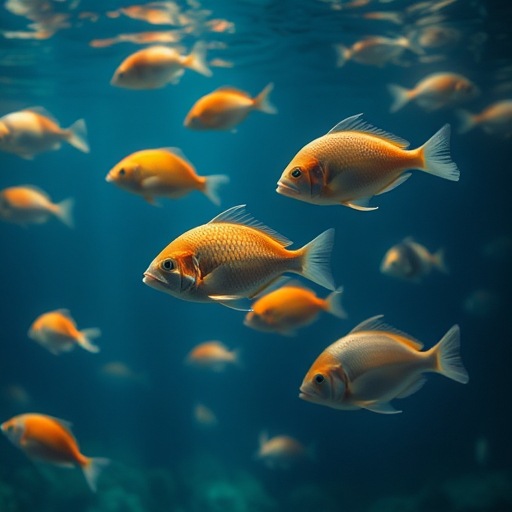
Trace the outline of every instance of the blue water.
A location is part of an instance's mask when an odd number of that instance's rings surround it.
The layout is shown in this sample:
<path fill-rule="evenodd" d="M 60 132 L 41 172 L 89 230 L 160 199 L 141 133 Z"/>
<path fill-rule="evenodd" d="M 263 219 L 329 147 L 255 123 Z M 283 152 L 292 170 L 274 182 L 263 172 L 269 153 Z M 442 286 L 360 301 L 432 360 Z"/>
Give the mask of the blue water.
<path fill-rule="evenodd" d="M 210 50 L 207 56 L 232 62 L 234 67 L 214 67 L 211 79 L 187 70 L 179 83 L 154 90 L 135 91 L 112 87 L 109 79 L 122 60 L 142 46 L 122 42 L 105 48 L 90 48 L 89 41 L 126 33 L 171 29 L 126 17 L 110 18 L 104 14 L 123 6 L 121 2 L 90 0 L 73 7 L 72 2 L 49 2 L 53 10 L 70 14 L 70 26 L 43 40 L 1 39 L 0 115 L 40 104 L 66 126 L 83 117 L 87 124 L 91 152 L 86 155 L 67 145 L 29 161 L 9 153 L 0 153 L 0 188 L 33 183 L 49 193 L 54 201 L 76 198 L 74 231 L 54 219 L 26 228 L 4 222 L 0 224 L 1 319 L 0 390 L 14 384 L 24 387 L 31 400 L 22 404 L 4 391 L 0 396 L 0 423 L 23 412 L 37 412 L 72 421 L 83 454 L 113 459 L 92 495 L 78 470 L 38 468 L 4 438 L 0 438 L 0 511 L 229 511 L 511 510 L 512 459 L 510 397 L 511 323 L 511 253 L 507 250 L 486 255 L 485 246 L 500 237 L 511 237 L 511 141 L 476 130 L 459 136 L 454 108 L 426 112 L 413 103 L 392 115 L 386 83 L 411 87 L 427 74 L 442 70 L 464 74 L 478 85 L 483 93 L 465 107 L 475 112 L 512 94 L 512 11 L 507 2 L 456 2 L 439 11 L 463 34 L 458 44 L 428 54 L 445 56 L 443 62 L 423 63 L 407 52 L 408 66 L 369 67 L 351 61 L 337 69 L 333 43 L 351 44 L 364 36 L 408 33 L 406 26 L 360 18 L 361 12 L 402 11 L 413 2 L 400 1 L 336 10 L 337 2 L 305 1 L 205 1 L 200 8 L 211 10 L 207 19 L 223 18 L 235 23 L 236 33 L 214 33 L 200 27 L 181 41 L 187 52 L 197 39 L 222 42 L 226 47 Z M 142 274 L 156 255 L 178 235 L 239 204 L 300 247 L 329 227 L 336 230 L 331 266 L 337 286 L 343 285 L 347 321 L 325 314 L 293 338 L 255 331 L 243 326 L 244 314 L 218 305 L 183 302 L 143 285 Z M 339 120 L 362 112 L 368 122 L 420 146 L 445 123 L 452 123 L 451 156 L 462 172 L 458 183 L 417 172 L 400 188 L 371 200 L 380 209 L 366 213 L 339 206 L 316 206 L 278 195 L 274 190 L 282 171 L 301 147 L 330 130 Z M 471 379 L 466 386 L 431 373 L 423 390 L 399 403 L 402 415 L 381 415 L 366 411 L 340 411 L 298 400 L 298 388 L 316 356 L 366 318 L 383 313 L 387 322 L 433 347 L 453 324 L 461 325 L 461 355 Z M 197 192 L 156 207 L 104 180 L 107 172 L 133 151 L 169 146 L 180 147 L 200 175 L 229 174 L 231 182 L 220 190 L 221 208 Z M 280 112 L 274 116 L 253 111 L 235 132 L 190 132 L 182 122 L 197 98 L 228 84 L 256 95 L 271 81 L 275 86 L 270 99 Z M 79 349 L 55 357 L 27 337 L 27 330 L 38 315 L 57 308 L 69 308 L 79 328 L 101 327 L 98 355 Z M 433 272 L 419 285 L 393 279 L 378 271 L 384 252 L 410 235 L 432 251 L 444 246 L 450 275 Z M 316 444 L 316 457 L 287 470 L 271 470 L 254 458 L 261 430 Z M 219 374 L 185 366 L 184 357 L 197 344 L 214 338 L 240 350 L 244 364 Z M 145 378 L 141 382 L 104 377 L 99 370 L 111 361 L 120 361 Z M 194 422 L 191 409 L 199 401 L 212 409 L 220 422 L 216 428 L 200 430 Z M 492 307 L 463 308 L 466 297 L 481 288 L 495 296 Z M 1 8 L 1 30 L 27 30 L 28 20 Z M 483 461 L 475 457 L 475 446 L 483 438 L 488 451 Z M 98 22 L 78 18 L 83 10 L 99 13 Z M 308 283 L 323 298 L 327 290 Z M 470 43 L 487 35 L 476 49 Z"/>

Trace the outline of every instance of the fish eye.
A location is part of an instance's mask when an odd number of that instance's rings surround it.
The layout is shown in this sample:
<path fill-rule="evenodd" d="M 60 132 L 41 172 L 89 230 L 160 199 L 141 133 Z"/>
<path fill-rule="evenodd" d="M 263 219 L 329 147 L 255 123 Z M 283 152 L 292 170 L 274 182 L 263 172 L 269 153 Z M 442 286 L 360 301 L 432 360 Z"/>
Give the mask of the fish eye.
<path fill-rule="evenodd" d="M 316 374 L 314 378 L 314 380 L 317 384 L 321 384 L 324 383 L 325 379 L 325 377 L 321 374 Z"/>
<path fill-rule="evenodd" d="M 8 432 L 6 433 L 10 433 L 13 432 L 14 428 L 14 425 L 9 425 L 6 430 Z"/>
<path fill-rule="evenodd" d="M 174 268 L 174 264 L 173 260 L 169 259 L 165 259 L 161 264 L 161 268 L 166 271 L 172 271 Z"/>
<path fill-rule="evenodd" d="M 119 171 L 119 175 L 124 176 L 126 173 L 125 169 L 123 168 L 122 167 Z"/>
<path fill-rule="evenodd" d="M 295 168 L 291 173 L 291 176 L 295 178 L 299 178 L 301 175 L 302 174 L 300 169 L 299 168 Z"/>

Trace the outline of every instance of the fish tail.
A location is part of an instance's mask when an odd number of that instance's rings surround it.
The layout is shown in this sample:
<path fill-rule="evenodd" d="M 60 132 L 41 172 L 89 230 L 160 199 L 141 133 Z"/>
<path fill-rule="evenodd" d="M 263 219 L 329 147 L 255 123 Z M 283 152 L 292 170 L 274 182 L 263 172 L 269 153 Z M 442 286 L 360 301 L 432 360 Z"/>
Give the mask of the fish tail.
<path fill-rule="evenodd" d="M 229 176 L 225 175 L 211 175 L 205 177 L 205 180 L 203 192 L 215 205 L 219 206 L 221 202 L 220 198 L 218 195 L 218 188 L 224 184 L 228 183 L 230 181 Z"/>
<path fill-rule="evenodd" d="M 238 367 L 243 369 L 244 368 L 244 364 L 243 359 L 241 355 L 241 349 L 237 348 L 232 351 L 233 361 L 234 364 Z"/>
<path fill-rule="evenodd" d="M 274 87 L 274 83 L 269 83 L 254 99 L 254 108 L 263 112 L 270 114 L 277 114 L 277 110 L 275 106 L 271 103 L 268 97 L 270 93 Z"/>
<path fill-rule="evenodd" d="M 347 314 L 345 310 L 342 305 L 341 301 L 343 289 L 343 287 L 339 287 L 329 295 L 326 299 L 326 306 L 327 306 L 326 310 L 330 313 L 339 318 L 347 318 Z"/>
<path fill-rule="evenodd" d="M 86 126 L 84 119 L 79 119 L 74 123 L 66 130 L 67 136 L 67 142 L 79 150 L 85 153 L 89 153 L 90 151 L 87 135 L 87 131 Z"/>
<path fill-rule="evenodd" d="M 337 57 L 336 67 L 343 67 L 346 62 L 350 59 L 352 54 L 350 49 L 345 46 L 342 44 L 335 44 L 334 47 Z"/>
<path fill-rule="evenodd" d="M 455 111 L 460 123 L 458 130 L 459 134 L 465 133 L 469 131 L 475 127 L 477 123 L 476 116 L 465 110 L 461 109 Z"/>
<path fill-rule="evenodd" d="M 300 250 L 302 257 L 302 266 L 301 275 L 326 288 L 334 291 L 335 287 L 329 264 L 330 256 L 334 242 L 334 229 L 332 228 L 322 233 Z"/>
<path fill-rule="evenodd" d="M 424 49 L 416 43 L 412 37 L 405 36 L 398 38 L 398 44 L 410 50 L 418 55 L 424 55 L 425 53 Z"/>
<path fill-rule="evenodd" d="M 71 228 L 74 228 L 73 210 L 74 206 L 74 198 L 69 198 L 64 200 L 56 205 L 57 207 L 55 211 L 55 215 L 66 225 Z"/>
<path fill-rule="evenodd" d="M 206 58 L 206 52 L 207 50 L 206 43 L 202 41 L 198 41 L 193 47 L 191 52 L 185 59 L 185 66 L 203 75 L 208 77 L 212 76 L 212 72 L 207 65 Z"/>
<path fill-rule="evenodd" d="M 88 458 L 84 465 L 82 467 L 83 472 L 87 482 L 92 492 L 96 492 L 96 484 L 99 477 L 104 468 L 110 464 L 110 460 L 105 458 Z"/>
<path fill-rule="evenodd" d="M 450 153 L 450 138 L 451 128 L 449 124 L 446 124 L 422 146 L 417 150 L 422 161 L 421 169 L 426 172 L 451 181 L 459 181 L 460 172 L 456 164 L 451 160 Z"/>
<path fill-rule="evenodd" d="M 390 108 L 390 112 L 392 113 L 396 112 L 405 106 L 410 100 L 412 96 L 411 91 L 401 86 L 394 84 L 388 84 L 387 88 L 393 98 L 393 102 Z"/>
<path fill-rule="evenodd" d="M 98 347 L 92 343 L 92 340 L 96 338 L 101 336 L 101 330 L 97 328 L 88 328 L 80 331 L 80 336 L 78 342 L 82 348 L 92 353 L 96 353 L 100 351 Z"/>
<path fill-rule="evenodd" d="M 440 271 L 444 273 L 449 274 L 449 269 L 445 261 L 445 252 L 444 248 L 440 248 L 435 254 L 434 253 L 432 259 L 433 263 Z"/>
<path fill-rule="evenodd" d="M 442 374 L 451 379 L 464 384 L 468 382 L 469 378 L 466 370 L 463 365 L 459 352 L 460 346 L 460 330 L 458 325 L 454 325 L 443 337 L 429 352 L 434 355 L 435 359 L 434 366 L 434 370 Z"/>

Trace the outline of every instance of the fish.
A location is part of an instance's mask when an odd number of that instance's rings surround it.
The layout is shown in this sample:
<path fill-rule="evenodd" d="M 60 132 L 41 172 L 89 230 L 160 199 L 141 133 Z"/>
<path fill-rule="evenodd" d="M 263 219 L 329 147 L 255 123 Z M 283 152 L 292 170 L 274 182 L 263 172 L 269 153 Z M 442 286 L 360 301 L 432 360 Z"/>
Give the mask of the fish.
<path fill-rule="evenodd" d="M 111 85 L 123 88 L 138 90 L 160 88 L 165 86 L 169 83 L 178 84 L 186 68 L 191 69 L 209 78 L 212 74 L 206 63 L 206 46 L 204 42 L 198 41 L 188 56 L 180 55 L 175 49 L 164 46 L 153 46 L 137 51 L 126 58 L 116 70 L 111 80 Z"/>
<path fill-rule="evenodd" d="M 166 24 L 173 25 L 179 25 L 180 21 L 179 17 L 180 11 L 179 6 L 174 2 L 150 2 L 145 5 L 136 5 L 120 8 L 119 11 L 126 16 L 130 18 L 145 21 L 151 24 L 158 25 Z"/>
<path fill-rule="evenodd" d="M 444 25 L 430 25 L 414 31 L 408 36 L 417 42 L 422 48 L 440 48 L 452 45 L 459 42 L 462 38 L 462 32 L 456 28 Z"/>
<path fill-rule="evenodd" d="M 271 103 L 268 98 L 269 94 L 273 89 L 273 84 L 269 83 L 255 98 L 251 98 L 249 94 L 245 92 L 235 88 L 227 86 L 220 87 L 213 92 L 202 97 L 196 102 L 187 115 L 184 122 L 184 126 L 193 130 L 231 130 L 245 119 L 251 111 L 256 110 L 269 114 L 276 114 L 277 110 Z"/>
<path fill-rule="evenodd" d="M 135 383 L 145 385 L 149 385 L 146 375 L 133 371 L 126 363 L 119 361 L 114 361 L 103 365 L 102 365 L 99 371 L 101 375 L 108 378 L 112 381 L 116 381 L 119 383 Z"/>
<path fill-rule="evenodd" d="M 480 94 L 480 89 L 469 79 L 459 74 L 446 72 L 440 72 L 429 75 L 418 82 L 413 89 L 409 90 L 401 86 L 394 84 L 388 84 L 388 89 L 393 98 L 393 102 L 390 108 L 390 112 L 395 113 L 411 101 L 415 101 L 419 106 L 428 112 L 448 107 L 452 107 L 475 98 Z"/>
<path fill-rule="evenodd" d="M 288 469 L 300 461 L 308 458 L 314 461 L 315 457 L 315 447 L 314 443 L 307 447 L 294 438 L 286 435 L 282 435 L 269 438 L 268 433 L 264 431 L 259 435 L 259 448 L 256 454 L 256 458 L 263 461 L 267 467 L 272 468 Z"/>
<path fill-rule="evenodd" d="M 81 468 L 91 490 L 95 492 L 98 478 L 103 469 L 110 463 L 110 459 L 85 457 L 80 451 L 76 440 L 71 432 L 71 423 L 47 415 L 35 413 L 26 413 L 14 417 L 0 425 L 3 434 L 31 460 L 69 468 L 77 466 Z"/>
<path fill-rule="evenodd" d="M 455 163 L 450 160 L 449 149 L 450 125 L 446 124 L 421 147 L 411 150 L 404 150 L 410 144 L 405 140 L 365 123 L 359 113 L 340 122 L 324 136 L 314 140 L 305 146 L 298 152 L 285 169 L 278 183 L 277 192 L 281 194 L 298 200 L 320 205 L 334 205 L 341 204 L 360 211 L 370 211 L 378 208 L 367 206 L 371 197 L 391 191 L 406 181 L 412 174 L 407 169 L 417 169 L 451 181 L 459 181 L 459 171 Z"/>
<path fill-rule="evenodd" d="M 50 217 L 54 216 L 70 228 L 74 227 L 73 215 L 74 199 L 69 198 L 58 203 L 53 203 L 46 192 L 32 185 L 25 185 L 6 188 L 0 191 L 0 219 L 9 222 L 25 226 L 28 224 L 38 224 L 45 223 Z"/>
<path fill-rule="evenodd" d="M 399 412 L 389 402 L 396 398 L 404 398 L 413 394 L 423 387 L 426 381 L 423 373 L 436 372 L 465 385 L 470 380 L 459 355 L 460 341 L 460 330 L 458 325 L 454 325 L 436 345 L 429 350 L 421 351 L 423 344 L 408 335 L 381 322 L 382 315 L 378 315 L 359 324 L 346 336 L 342 337 L 324 350 L 309 369 L 301 385 L 299 397 L 303 400 L 337 409 L 346 410 L 364 409 L 383 414 L 394 414 Z"/>
<path fill-rule="evenodd" d="M 24 408 L 30 405 L 32 399 L 29 393 L 24 387 L 19 384 L 10 384 L 3 387 L 0 391 L 0 397 L 4 400 L 17 407 Z"/>
<path fill-rule="evenodd" d="M 24 159 L 31 160 L 38 154 L 48 151 L 60 149 L 63 141 L 68 143 L 85 154 L 90 152 L 85 121 L 80 118 L 68 128 L 64 129 L 60 127 L 58 122 L 44 107 L 31 107 L 26 109 L 10 113 L 0 118 L 0 151 L 13 153 Z"/>
<path fill-rule="evenodd" d="M 346 313 L 341 303 L 342 286 L 334 291 L 325 299 L 320 298 L 311 290 L 298 283 L 287 283 L 283 286 L 261 297 L 252 306 L 252 310 L 247 313 L 244 321 L 244 325 L 263 332 L 275 332 L 288 336 L 294 336 L 298 328 L 308 325 L 316 321 L 321 311 L 326 311 L 339 318 L 347 318 Z"/>
<path fill-rule="evenodd" d="M 231 365 L 240 365 L 240 354 L 239 350 L 229 351 L 225 344 L 219 341 L 208 341 L 200 344 L 193 348 L 189 353 L 186 359 L 186 363 L 195 367 L 208 369 L 217 372 L 221 372 Z"/>
<path fill-rule="evenodd" d="M 106 177 L 106 182 L 112 182 L 125 191 L 142 196 L 151 204 L 155 204 L 155 198 L 162 197 L 177 199 L 186 195 L 193 190 L 198 190 L 205 194 L 214 204 L 220 205 L 220 199 L 218 195 L 218 188 L 229 181 L 229 177 L 225 175 L 198 176 L 192 164 L 179 148 L 161 148 L 139 151 L 131 154 L 123 159 L 110 170 Z"/>
<path fill-rule="evenodd" d="M 96 328 L 90 328 L 78 331 L 75 322 L 68 309 L 58 309 L 40 315 L 32 324 L 28 332 L 28 336 L 55 355 L 72 350 L 75 346 L 79 346 L 92 353 L 99 353 L 99 348 L 91 342 L 92 340 L 100 336 L 102 332 Z"/>
<path fill-rule="evenodd" d="M 292 242 L 278 233 L 252 218 L 245 210 L 243 204 L 228 209 L 204 225 L 191 229 L 177 238 L 158 254 L 144 273 L 143 281 L 146 285 L 186 301 L 219 303 L 234 309 L 241 309 L 240 301 L 253 298 L 264 291 L 268 286 L 277 282 L 285 272 L 296 273 L 331 290 L 336 290 L 329 266 L 329 259 L 334 240 L 334 229 L 328 229 L 302 248 L 295 250 L 286 249 Z"/>
<path fill-rule="evenodd" d="M 196 423 L 197 424 L 203 427 L 214 427 L 218 425 L 218 420 L 216 416 L 211 409 L 202 404 L 196 404 L 193 410 L 193 416 Z"/>
<path fill-rule="evenodd" d="M 459 118 L 460 124 L 458 132 L 465 133 L 477 126 L 481 127 L 488 134 L 500 136 L 504 138 L 508 138 L 512 136 L 512 100 L 503 100 L 490 105 L 478 114 L 473 114 L 465 110 L 460 109 L 456 113 Z"/>
<path fill-rule="evenodd" d="M 381 263 L 380 270 L 383 274 L 417 283 L 421 282 L 422 278 L 429 274 L 432 268 L 436 268 L 442 272 L 449 273 L 445 260 L 443 249 L 439 249 L 436 253 L 432 254 L 422 245 L 414 241 L 412 237 L 408 237 L 400 243 L 390 248 L 386 253 Z"/>

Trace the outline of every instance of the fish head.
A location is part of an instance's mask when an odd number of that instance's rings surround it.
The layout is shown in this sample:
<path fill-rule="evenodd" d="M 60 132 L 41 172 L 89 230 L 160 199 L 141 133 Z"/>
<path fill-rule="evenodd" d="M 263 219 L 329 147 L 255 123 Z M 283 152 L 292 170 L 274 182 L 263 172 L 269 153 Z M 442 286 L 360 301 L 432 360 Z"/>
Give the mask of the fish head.
<path fill-rule="evenodd" d="M 469 80 L 465 79 L 461 79 L 456 82 L 455 87 L 455 95 L 462 100 L 466 101 L 475 98 L 480 95 L 480 91 L 479 87 Z"/>
<path fill-rule="evenodd" d="M 21 440 L 25 431 L 25 425 L 22 416 L 17 416 L 7 421 L 0 425 L 0 428 L 3 434 L 16 446 L 20 446 Z"/>
<path fill-rule="evenodd" d="M 108 182 L 112 182 L 121 188 L 130 189 L 137 187 L 140 182 L 141 176 L 141 165 L 127 159 L 124 159 L 110 170 L 105 179 Z"/>
<path fill-rule="evenodd" d="M 400 277 L 403 273 L 403 261 L 400 252 L 397 247 L 393 247 L 387 251 L 381 263 L 380 269 L 381 273 L 395 277 Z"/>
<path fill-rule="evenodd" d="M 278 182 L 277 193 L 300 200 L 310 202 L 321 195 L 324 188 L 324 173 L 321 163 L 314 157 L 307 154 L 301 154 L 302 150 L 290 163 L 283 172 Z"/>
<path fill-rule="evenodd" d="M 121 64 L 115 71 L 110 83 L 113 86 L 130 89 L 143 89 L 150 88 L 144 80 L 144 71 L 143 66 L 138 64 L 139 59 L 137 55 L 134 54 L 121 63 Z"/>
<path fill-rule="evenodd" d="M 194 130 L 203 130 L 207 128 L 203 120 L 202 116 L 193 109 L 187 114 L 184 123 L 184 127 Z"/>
<path fill-rule="evenodd" d="M 275 322 L 271 310 L 266 310 L 260 311 L 252 310 L 247 313 L 244 319 L 244 325 L 263 332 L 272 332 L 275 330 L 274 327 Z"/>

